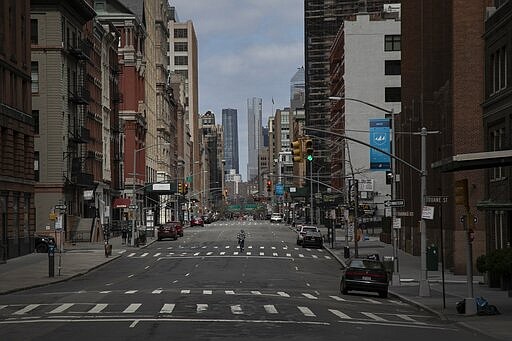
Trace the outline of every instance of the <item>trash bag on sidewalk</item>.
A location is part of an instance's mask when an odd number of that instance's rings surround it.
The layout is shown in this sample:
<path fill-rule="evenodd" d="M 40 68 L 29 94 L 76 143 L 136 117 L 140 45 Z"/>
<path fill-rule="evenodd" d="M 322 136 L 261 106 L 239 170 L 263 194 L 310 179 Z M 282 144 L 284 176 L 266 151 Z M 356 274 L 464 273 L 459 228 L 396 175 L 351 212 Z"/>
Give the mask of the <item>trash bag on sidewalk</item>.
<path fill-rule="evenodd" d="M 480 315 L 499 315 L 500 313 L 496 307 L 497 306 L 491 305 L 490 305 L 486 299 L 482 297 L 476 297 L 475 299 L 477 307 L 477 314 Z"/>

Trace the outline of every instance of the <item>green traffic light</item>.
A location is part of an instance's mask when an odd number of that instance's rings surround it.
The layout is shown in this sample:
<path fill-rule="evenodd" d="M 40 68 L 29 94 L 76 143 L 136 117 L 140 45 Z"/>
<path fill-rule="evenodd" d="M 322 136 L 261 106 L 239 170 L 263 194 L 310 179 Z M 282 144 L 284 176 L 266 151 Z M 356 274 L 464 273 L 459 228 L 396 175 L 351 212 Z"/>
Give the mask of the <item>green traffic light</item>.
<path fill-rule="evenodd" d="M 307 160 L 309 161 L 313 161 L 313 155 L 307 155 Z"/>

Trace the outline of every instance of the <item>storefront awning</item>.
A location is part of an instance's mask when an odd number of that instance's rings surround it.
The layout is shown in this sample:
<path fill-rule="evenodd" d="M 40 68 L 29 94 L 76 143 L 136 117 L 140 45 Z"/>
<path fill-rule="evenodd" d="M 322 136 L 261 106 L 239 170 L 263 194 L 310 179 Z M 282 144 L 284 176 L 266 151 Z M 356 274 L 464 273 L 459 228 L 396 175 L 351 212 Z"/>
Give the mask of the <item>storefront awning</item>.
<path fill-rule="evenodd" d="M 131 202 L 130 198 L 116 198 L 115 200 L 114 198 L 113 207 L 114 209 L 119 208 L 128 208 Z"/>

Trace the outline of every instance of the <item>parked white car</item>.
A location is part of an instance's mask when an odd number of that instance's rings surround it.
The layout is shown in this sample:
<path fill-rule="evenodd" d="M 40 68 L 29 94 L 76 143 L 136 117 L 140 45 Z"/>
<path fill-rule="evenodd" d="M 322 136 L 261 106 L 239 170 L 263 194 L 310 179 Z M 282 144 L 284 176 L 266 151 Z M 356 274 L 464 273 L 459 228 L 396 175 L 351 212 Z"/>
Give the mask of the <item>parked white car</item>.
<path fill-rule="evenodd" d="M 299 227 L 297 227 L 298 234 L 297 237 L 297 245 L 301 245 L 303 243 L 304 237 L 307 233 L 308 232 L 320 232 L 318 228 L 315 226 L 309 226 L 303 225 Z"/>
<path fill-rule="evenodd" d="M 279 213 L 272 213 L 271 217 L 270 219 L 271 223 L 278 223 L 282 222 L 283 218 L 281 214 Z"/>

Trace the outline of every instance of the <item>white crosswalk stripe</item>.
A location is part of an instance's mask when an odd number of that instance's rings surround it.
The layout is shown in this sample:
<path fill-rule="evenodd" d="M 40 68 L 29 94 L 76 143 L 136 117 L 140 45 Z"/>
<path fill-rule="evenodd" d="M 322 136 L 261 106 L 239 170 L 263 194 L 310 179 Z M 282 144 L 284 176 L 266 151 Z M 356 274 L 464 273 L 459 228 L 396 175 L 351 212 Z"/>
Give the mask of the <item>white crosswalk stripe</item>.
<path fill-rule="evenodd" d="M 236 251 L 232 253 L 234 254 L 232 255 L 238 255 L 240 253 Z"/>
<path fill-rule="evenodd" d="M 207 310 L 208 308 L 208 304 L 196 304 L 196 309 L 197 313 L 200 313 Z"/>
<path fill-rule="evenodd" d="M 261 295 L 262 293 L 259 291 L 251 291 L 251 294 L 257 295 Z"/>
<path fill-rule="evenodd" d="M 173 311 L 175 307 L 175 304 L 164 304 L 160 311 L 160 314 L 171 314 Z"/>
<path fill-rule="evenodd" d="M 212 290 L 203 290 L 203 294 L 206 295 L 212 295 Z"/>
<path fill-rule="evenodd" d="M 5 308 L 9 306 L 7 305 L 0 305 L 0 310 L 4 309 Z"/>
<path fill-rule="evenodd" d="M 309 308 L 301 306 L 296 307 L 299 309 L 304 316 L 309 317 L 316 317 L 316 316 Z"/>
<path fill-rule="evenodd" d="M 102 312 L 108 305 L 109 304 L 107 304 L 99 303 L 101 304 L 97 304 L 87 312 L 93 314 Z"/>
<path fill-rule="evenodd" d="M 156 255 L 155 253 L 153 257 L 157 257 L 161 255 L 161 253 L 156 253 Z"/>
<path fill-rule="evenodd" d="M 138 303 L 132 303 L 134 304 L 130 304 L 122 313 L 133 313 L 137 311 L 138 309 L 142 304 Z"/>
<path fill-rule="evenodd" d="M 372 319 L 373 320 L 381 322 L 388 322 L 387 320 L 381 317 L 369 312 L 362 312 L 360 313 Z"/>
<path fill-rule="evenodd" d="M 273 256 L 278 256 L 278 253 L 275 253 L 274 251 Z"/>
<path fill-rule="evenodd" d="M 190 294 L 190 290 L 184 289 L 182 291 L 181 289 L 181 294 Z"/>
<path fill-rule="evenodd" d="M 290 295 L 285 292 L 279 291 L 281 292 L 277 292 L 278 295 L 284 297 L 290 297 Z"/>
<path fill-rule="evenodd" d="M 137 290 L 129 290 L 124 293 L 126 294 L 133 294 L 137 292 Z"/>
<path fill-rule="evenodd" d="M 304 258 L 305 256 L 303 254 L 299 254 L 299 257 Z"/>
<path fill-rule="evenodd" d="M 194 253 L 194 256 L 198 256 L 200 253 L 201 252 L 198 252 Z"/>
<path fill-rule="evenodd" d="M 66 303 L 62 304 L 58 307 L 49 312 L 50 314 L 54 314 L 61 313 L 65 311 L 74 305 L 74 303 Z"/>
<path fill-rule="evenodd" d="M 318 256 L 314 255 L 312 255 L 312 258 L 318 258 Z"/>
<path fill-rule="evenodd" d="M 260 256 L 264 256 L 264 252 L 260 252 L 259 254 Z"/>
<path fill-rule="evenodd" d="M 30 304 L 12 314 L 17 315 L 22 315 L 27 313 L 35 309 L 41 305 L 39 304 Z"/>
<path fill-rule="evenodd" d="M 274 305 L 264 305 L 264 309 L 265 309 L 267 313 L 272 314 L 277 314 L 278 312 Z"/>
<path fill-rule="evenodd" d="M 231 312 L 234 314 L 240 315 L 244 313 L 243 312 L 242 309 L 240 305 L 232 305 L 231 308 Z"/>
<path fill-rule="evenodd" d="M 113 292 L 109 290 L 106 291 L 100 291 L 101 294 L 107 294 Z"/>
<path fill-rule="evenodd" d="M 287 257 L 291 257 L 291 254 L 289 253 L 286 254 Z"/>
<path fill-rule="evenodd" d="M 235 295 L 235 292 L 231 290 L 226 290 L 225 293 L 229 295 Z"/>
<path fill-rule="evenodd" d="M 317 297 L 312 295 L 308 293 L 303 293 L 301 294 L 307 298 L 317 300 L 315 299 L 319 299 Z"/>
<path fill-rule="evenodd" d="M 331 259 L 332 258 L 328 256 L 324 256 L 326 260 L 327 259 Z"/>
<path fill-rule="evenodd" d="M 214 253 L 212 252 L 207 252 L 207 255 L 212 255 Z"/>
<path fill-rule="evenodd" d="M 340 318 L 345 319 L 352 319 L 351 317 L 338 310 L 332 309 L 328 309 L 329 311 Z"/>
<path fill-rule="evenodd" d="M 137 253 L 131 253 L 126 257 L 132 257 Z"/>
<path fill-rule="evenodd" d="M 144 253 L 139 257 L 143 258 L 141 257 L 145 257 L 150 253 L 146 252 Z"/>
<path fill-rule="evenodd" d="M 382 302 L 372 299 L 368 298 L 364 298 L 362 299 L 370 303 L 377 304 L 382 304 Z"/>
<path fill-rule="evenodd" d="M 416 320 L 409 316 L 404 314 L 396 314 L 396 316 L 406 321 L 416 323 L 422 323 L 417 321 Z"/>
<path fill-rule="evenodd" d="M 225 252 L 220 252 L 220 255 L 225 255 Z"/>
<path fill-rule="evenodd" d="M 253 254 L 250 252 L 245 253 L 250 256 L 251 255 Z"/>
<path fill-rule="evenodd" d="M 161 294 L 163 290 L 161 289 L 155 289 L 157 290 L 153 290 L 152 293 L 153 294 Z"/>
<path fill-rule="evenodd" d="M 345 299 L 341 298 L 338 296 L 328 296 L 331 298 L 337 301 L 346 301 Z"/>

